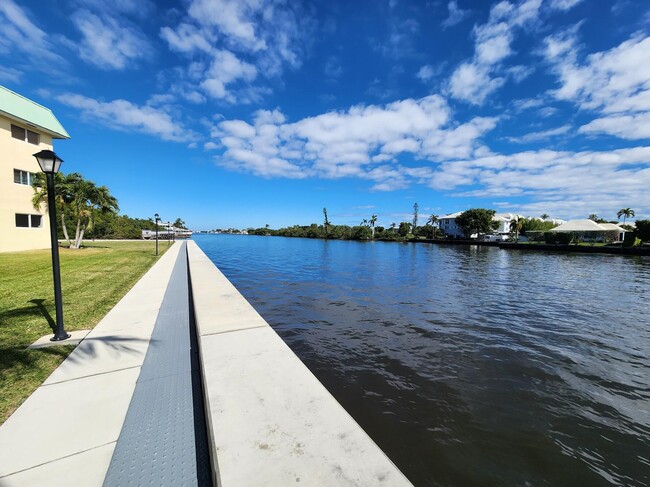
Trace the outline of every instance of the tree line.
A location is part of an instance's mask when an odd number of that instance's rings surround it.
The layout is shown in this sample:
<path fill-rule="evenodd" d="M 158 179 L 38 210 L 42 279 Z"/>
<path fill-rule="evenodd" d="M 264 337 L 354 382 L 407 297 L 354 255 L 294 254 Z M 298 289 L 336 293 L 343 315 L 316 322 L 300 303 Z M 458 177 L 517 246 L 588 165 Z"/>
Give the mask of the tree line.
<path fill-rule="evenodd" d="M 394 222 L 386 227 L 376 225 L 378 217 L 374 213 L 367 219 L 363 219 L 357 226 L 335 225 L 329 220 L 327 209 L 323 208 L 323 224 L 295 225 L 278 229 L 271 229 L 268 224 L 264 227 L 247 229 L 248 234 L 293 237 L 333 239 L 400 241 L 416 239 L 428 239 L 445 238 L 446 236 L 437 224 L 441 218 L 434 214 L 430 215 L 424 225 L 418 225 L 420 219 L 418 202 L 413 207 L 413 217 L 411 222 Z M 491 209 L 473 208 L 461 213 L 455 220 L 456 224 L 465 236 L 478 235 L 491 235 L 500 225 L 495 219 L 496 211 Z M 543 242 L 549 231 L 558 225 L 550 220 L 548 214 L 543 214 L 538 218 L 515 217 L 510 222 L 509 233 L 515 241 L 521 236 L 526 236 L 533 240 L 538 239 Z M 650 220 L 638 220 L 635 227 L 622 223 L 622 227 L 645 242 L 650 242 Z M 627 208 L 619 211 L 617 217 L 626 219 L 635 216 L 633 210 Z M 596 221 L 597 215 L 589 215 Z M 599 223 L 605 221 L 598 218 Z"/>
<path fill-rule="evenodd" d="M 57 233 L 65 239 L 69 248 L 74 249 L 80 248 L 84 239 L 140 239 L 142 235 L 142 230 L 155 230 L 155 223 L 152 218 L 142 219 L 118 214 L 119 208 L 118 202 L 106 186 L 99 186 L 77 173 L 65 174 L 61 172 L 55 174 L 55 201 L 58 220 L 57 225 Z M 37 173 L 32 183 L 34 191 L 32 202 L 35 209 L 39 210 L 43 205 L 47 205 L 47 186 L 44 173 Z M 186 228 L 184 223 L 179 217 L 173 225 L 179 228 Z"/>

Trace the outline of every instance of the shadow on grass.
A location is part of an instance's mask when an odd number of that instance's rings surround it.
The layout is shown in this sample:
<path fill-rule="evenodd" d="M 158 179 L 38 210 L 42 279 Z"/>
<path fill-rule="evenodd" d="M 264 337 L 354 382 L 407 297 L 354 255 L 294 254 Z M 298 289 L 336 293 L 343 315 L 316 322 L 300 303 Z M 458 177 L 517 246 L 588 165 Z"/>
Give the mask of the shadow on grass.
<path fill-rule="evenodd" d="M 65 347 L 55 347 L 39 349 L 37 354 L 35 350 L 20 347 L 0 348 L 0 382 L 7 379 L 12 374 L 12 370 L 16 367 L 26 367 L 35 366 L 39 359 L 41 353 L 53 356 L 57 356 L 64 358 L 70 353 L 71 349 L 67 346 Z"/>
<path fill-rule="evenodd" d="M 29 349 L 22 347 L 16 347 L 0 348 L 0 382 L 7 379 L 12 373 L 12 369 L 33 366 L 39 361 L 40 354 L 44 354 L 66 358 L 73 363 L 84 364 L 98 357 L 100 349 L 109 350 L 116 354 L 124 356 L 146 354 L 148 348 L 133 346 L 138 343 L 148 342 L 150 347 L 157 347 L 157 341 L 143 338 L 133 338 L 116 335 L 85 339 L 77 345 L 72 344 L 68 345 L 63 344 L 35 349 Z"/>
<path fill-rule="evenodd" d="M 28 302 L 34 303 L 39 311 L 47 321 L 53 333 L 56 331 L 56 325 L 55 321 L 49 313 L 49 312 L 43 303 L 46 300 L 42 299 L 33 299 Z"/>
<path fill-rule="evenodd" d="M 2 323 L 9 319 L 42 315 L 54 333 L 56 329 L 56 325 L 55 321 L 52 317 L 44 304 L 45 299 L 34 299 L 27 301 L 34 305 L 21 308 L 16 308 L 0 312 L 0 323 Z"/>

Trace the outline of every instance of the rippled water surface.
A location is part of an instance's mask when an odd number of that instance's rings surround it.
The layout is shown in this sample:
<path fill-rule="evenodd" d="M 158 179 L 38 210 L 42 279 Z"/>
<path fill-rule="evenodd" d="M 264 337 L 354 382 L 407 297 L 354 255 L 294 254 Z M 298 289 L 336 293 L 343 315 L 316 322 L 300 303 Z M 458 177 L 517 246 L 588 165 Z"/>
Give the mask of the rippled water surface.
<path fill-rule="evenodd" d="M 311 240 L 253 236 L 197 235 L 195 241 L 416 486 L 441 485 L 650 485 L 650 258 L 642 257 L 509 251 L 488 247 Z"/>

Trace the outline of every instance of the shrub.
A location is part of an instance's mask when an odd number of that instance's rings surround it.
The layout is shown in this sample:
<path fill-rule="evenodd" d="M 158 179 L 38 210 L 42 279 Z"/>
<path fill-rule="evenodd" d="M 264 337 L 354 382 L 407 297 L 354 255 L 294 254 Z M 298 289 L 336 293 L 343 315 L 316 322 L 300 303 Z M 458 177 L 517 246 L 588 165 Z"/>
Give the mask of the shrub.
<path fill-rule="evenodd" d="M 546 232 L 543 234 L 543 238 L 546 244 L 556 244 L 556 235 L 558 234 L 551 232 Z"/>
<path fill-rule="evenodd" d="M 640 238 L 642 242 L 647 243 L 645 242 L 650 242 L 650 220 L 637 220 L 635 223 L 637 230 L 636 235 Z"/>
<path fill-rule="evenodd" d="M 624 235 L 623 246 L 626 247 L 630 247 L 634 246 L 636 239 L 636 232 L 626 232 Z"/>
<path fill-rule="evenodd" d="M 531 242 L 544 242 L 545 240 L 545 232 L 543 231 L 527 231 L 525 237 Z"/>

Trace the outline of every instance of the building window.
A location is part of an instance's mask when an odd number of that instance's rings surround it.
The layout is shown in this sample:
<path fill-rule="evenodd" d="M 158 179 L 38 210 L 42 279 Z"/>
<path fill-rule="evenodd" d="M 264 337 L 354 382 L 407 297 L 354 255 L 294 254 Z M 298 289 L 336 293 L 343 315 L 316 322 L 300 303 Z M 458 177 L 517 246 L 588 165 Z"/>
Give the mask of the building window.
<path fill-rule="evenodd" d="M 11 131 L 12 137 L 20 140 L 28 142 L 35 145 L 38 145 L 40 141 L 40 137 L 38 133 L 32 131 L 12 124 L 11 127 Z"/>
<path fill-rule="evenodd" d="M 16 227 L 31 228 L 38 228 L 42 227 L 42 215 L 15 214 Z"/>
<path fill-rule="evenodd" d="M 31 185 L 35 178 L 35 174 L 30 172 L 17 169 L 14 169 L 14 183 L 26 185 Z"/>

